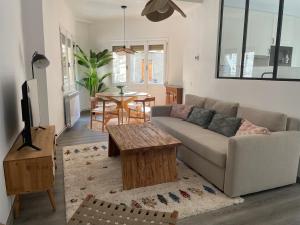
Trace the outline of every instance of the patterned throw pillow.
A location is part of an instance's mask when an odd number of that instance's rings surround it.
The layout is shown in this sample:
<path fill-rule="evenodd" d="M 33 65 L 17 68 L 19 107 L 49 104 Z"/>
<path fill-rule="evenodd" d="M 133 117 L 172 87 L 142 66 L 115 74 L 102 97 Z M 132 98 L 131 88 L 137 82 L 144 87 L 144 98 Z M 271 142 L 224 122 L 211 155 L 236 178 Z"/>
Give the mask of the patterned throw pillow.
<path fill-rule="evenodd" d="M 231 117 L 221 114 L 215 114 L 208 128 L 210 130 L 223 135 L 227 137 L 231 137 L 235 135 L 241 124 L 241 118 Z"/>
<path fill-rule="evenodd" d="M 171 115 L 170 113 L 171 117 L 173 117 L 182 119 L 186 120 L 189 115 L 189 114 L 191 111 L 193 107 L 194 106 L 180 104 L 176 104 L 172 106 Z"/>
<path fill-rule="evenodd" d="M 247 120 L 244 120 L 237 133 L 236 132 L 236 136 L 252 135 L 255 134 L 263 134 L 270 135 L 271 133 L 268 128 L 258 126 L 254 124 Z"/>
<path fill-rule="evenodd" d="M 215 111 L 210 110 L 201 108 L 199 107 L 194 107 L 192 111 L 187 120 L 188 122 L 196 124 L 204 128 L 207 128 L 209 125 L 215 113 Z"/>

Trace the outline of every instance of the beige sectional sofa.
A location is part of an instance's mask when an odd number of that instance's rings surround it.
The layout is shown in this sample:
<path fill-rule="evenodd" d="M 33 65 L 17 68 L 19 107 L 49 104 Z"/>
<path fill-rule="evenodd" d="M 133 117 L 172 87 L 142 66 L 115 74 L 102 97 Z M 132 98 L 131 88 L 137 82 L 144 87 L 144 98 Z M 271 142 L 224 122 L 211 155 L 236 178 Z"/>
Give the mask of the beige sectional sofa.
<path fill-rule="evenodd" d="M 235 116 L 246 119 L 257 125 L 266 127 L 273 133 L 270 135 L 259 135 L 237 136 L 229 138 L 180 119 L 170 117 L 171 106 L 157 106 L 152 108 L 152 114 L 151 121 L 158 126 L 182 141 L 183 145 L 178 148 L 178 158 L 203 176 L 230 197 L 234 197 L 296 183 L 298 169 L 300 150 L 300 131 L 287 131 L 287 128 L 295 129 L 300 128 L 298 120 L 289 119 L 285 114 L 265 111 L 240 106 L 236 103 L 225 102 L 209 98 L 204 98 L 192 95 L 186 95 L 185 104 L 199 106 L 208 109 L 230 116 Z"/>

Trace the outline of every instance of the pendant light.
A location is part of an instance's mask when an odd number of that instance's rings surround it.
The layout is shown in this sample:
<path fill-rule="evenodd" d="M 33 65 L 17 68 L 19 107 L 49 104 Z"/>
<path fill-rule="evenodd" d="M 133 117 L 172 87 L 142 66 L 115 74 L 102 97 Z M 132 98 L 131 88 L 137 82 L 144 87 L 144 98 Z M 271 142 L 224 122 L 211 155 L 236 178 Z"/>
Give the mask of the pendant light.
<path fill-rule="evenodd" d="M 122 55 L 130 54 L 134 54 L 135 52 L 134 50 L 130 48 L 126 48 L 126 12 L 125 12 L 127 8 L 127 6 L 123 5 L 125 6 L 121 6 L 121 7 L 123 10 L 123 23 L 124 39 L 124 43 L 123 47 L 116 50 L 115 51 L 117 54 Z"/>
<path fill-rule="evenodd" d="M 171 0 L 150 0 L 146 5 L 142 13 L 142 16 L 146 16 L 147 18 L 148 19 L 153 22 L 158 22 L 166 19 L 173 15 L 174 11 L 178 11 L 183 17 L 186 17 L 186 14 Z"/>

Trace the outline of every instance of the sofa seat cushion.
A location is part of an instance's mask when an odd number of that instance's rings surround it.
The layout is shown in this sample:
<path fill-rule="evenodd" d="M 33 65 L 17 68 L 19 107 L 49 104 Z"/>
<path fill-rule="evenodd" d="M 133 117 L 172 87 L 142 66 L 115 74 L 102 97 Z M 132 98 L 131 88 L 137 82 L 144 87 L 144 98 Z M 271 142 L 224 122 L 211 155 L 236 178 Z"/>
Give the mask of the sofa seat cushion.
<path fill-rule="evenodd" d="M 176 118 L 168 117 L 153 117 L 152 122 L 178 139 L 187 147 L 193 151 L 193 152 L 222 168 L 225 168 L 228 148 L 229 138 L 206 129 L 204 129 L 199 126 Z"/>

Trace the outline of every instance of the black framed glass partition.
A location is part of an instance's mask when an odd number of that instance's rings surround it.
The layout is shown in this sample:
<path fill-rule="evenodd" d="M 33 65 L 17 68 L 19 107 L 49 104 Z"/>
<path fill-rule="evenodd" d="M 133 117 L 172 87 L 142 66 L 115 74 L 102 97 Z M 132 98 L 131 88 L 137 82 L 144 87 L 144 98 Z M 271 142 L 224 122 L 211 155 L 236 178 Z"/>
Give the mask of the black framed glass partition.
<path fill-rule="evenodd" d="M 283 80 L 300 81 L 300 43 L 299 39 L 300 31 L 300 1 L 296 0 L 221 0 L 220 9 L 220 19 L 219 42 L 217 72 L 217 78 L 236 79 L 277 80 Z"/>

